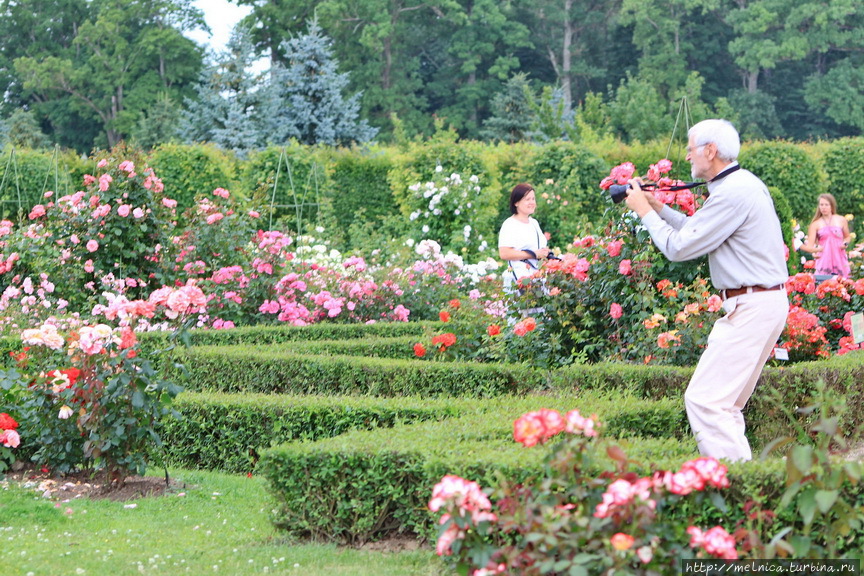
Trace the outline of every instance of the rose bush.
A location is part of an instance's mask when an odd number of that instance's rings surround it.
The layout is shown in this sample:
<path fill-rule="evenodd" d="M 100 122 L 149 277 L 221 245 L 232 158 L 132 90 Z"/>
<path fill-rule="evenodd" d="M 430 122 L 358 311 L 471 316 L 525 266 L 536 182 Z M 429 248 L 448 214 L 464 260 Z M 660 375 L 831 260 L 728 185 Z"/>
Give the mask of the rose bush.
<path fill-rule="evenodd" d="M 158 426 L 161 418 L 171 413 L 170 402 L 181 391 L 180 387 L 161 378 L 153 364 L 159 353 L 152 353 L 154 357 L 141 355 L 134 327 L 140 322 L 148 322 L 162 315 L 166 322 L 178 323 L 183 330 L 205 309 L 206 299 L 200 289 L 190 284 L 179 288 L 165 287 L 153 293 L 149 301 L 118 298 L 99 310 L 105 322 L 76 321 L 49 323 L 21 332 L 22 348 L 12 353 L 16 366 L 0 371 L 0 379 L 20 416 L 21 428 L 33 461 L 58 472 L 80 469 L 104 471 L 107 481 L 122 483 L 129 474 L 142 474 L 146 466 L 145 457 L 152 443 L 159 444 Z"/>
<path fill-rule="evenodd" d="M 440 515 L 436 551 L 461 573 L 476 575 L 501 574 L 526 575 L 578 573 L 588 574 L 611 573 L 658 574 L 678 570 L 681 559 L 694 557 L 738 559 L 748 537 L 746 529 L 731 533 L 719 525 L 705 529 L 682 522 L 673 510 L 705 499 L 726 506 L 720 491 L 729 486 L 726 467 L 712 458 L 698 458 L 684 463 L 677 471 L 659 471 L 644 477 L 628 469 L 631 463 L 616 446 L 606 449 L 614 464 L 614 471 L 597 476 L 598 448 L 596 440 L 600 426 L 594 417 L 586 417 L 575 410 L 562 414 L 554 410 L 543 409 L 525 414 L 514 422 L 514 440 L 529 447 L 560 439 L 546 456 L 543 476 L 518 484 L 504 479 L 497 488 L 484 490 L 475 483 L 449 474 L 434 488 L 428 509 Z"/>

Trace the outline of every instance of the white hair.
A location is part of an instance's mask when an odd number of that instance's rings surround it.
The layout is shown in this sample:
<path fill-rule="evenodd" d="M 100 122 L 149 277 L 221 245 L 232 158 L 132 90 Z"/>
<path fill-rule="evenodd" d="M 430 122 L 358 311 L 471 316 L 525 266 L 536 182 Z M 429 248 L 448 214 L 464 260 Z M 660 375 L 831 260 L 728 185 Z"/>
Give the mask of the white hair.
<path fill-rule="evenodd" d="M 736 160 L 740 151 L 740 138 L 736 129 L 729 121 L 722 119 L 708 119 L 700 122 L 691 127 L 688 134 L 696 147 L 712 143 L 716 145 L 719 158 L 729 162 Z"/>

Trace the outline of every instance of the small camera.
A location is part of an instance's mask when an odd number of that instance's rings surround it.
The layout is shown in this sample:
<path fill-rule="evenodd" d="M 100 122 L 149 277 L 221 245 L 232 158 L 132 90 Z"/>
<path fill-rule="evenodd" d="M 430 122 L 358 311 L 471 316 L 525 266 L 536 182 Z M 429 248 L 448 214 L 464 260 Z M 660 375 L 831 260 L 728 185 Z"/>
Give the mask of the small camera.
<path fill-rule="evenodd" d="M 613 202 L 616 204 L 620 203 L 625 200 L 627 196 L 627 192 L 630 188 L 629 184 L 621 185 L 615 184 L 608 187 L 608 192 Z"/>

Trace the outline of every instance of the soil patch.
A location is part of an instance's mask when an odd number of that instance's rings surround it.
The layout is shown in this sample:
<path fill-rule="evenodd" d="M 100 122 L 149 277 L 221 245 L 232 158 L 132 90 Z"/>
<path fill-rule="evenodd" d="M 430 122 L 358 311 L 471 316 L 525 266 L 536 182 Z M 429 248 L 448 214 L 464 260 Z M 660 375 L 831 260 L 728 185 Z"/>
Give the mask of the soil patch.
<path fill-rule="evenodd" d="M 127 501 L 145 497 L 161 496 L 166 493 L 187 488 L 185 484 L 169 477 L 166 482 L 165 476 L 128 476 L 122 484 L 116 481 L 111 482 L 102 474 L 90 472 L 75 472 L 61 475 L 30 466 L 24 466 L 6 472 L 5 481 L 15 483 L 27 490 L 32 490 L 46 499 L 61 501 L 83 498 L 100 499 L 108 499 L 114 501 Z"/>
<path fill-rule="evenodd" d="M 397 552 L 418 550 L 421 547 L 422 543 L 417 537 L 400 536 L 385 539 L 373 542 L 368 542 L 358 547 L 359 549 L 380 552 Z"/>

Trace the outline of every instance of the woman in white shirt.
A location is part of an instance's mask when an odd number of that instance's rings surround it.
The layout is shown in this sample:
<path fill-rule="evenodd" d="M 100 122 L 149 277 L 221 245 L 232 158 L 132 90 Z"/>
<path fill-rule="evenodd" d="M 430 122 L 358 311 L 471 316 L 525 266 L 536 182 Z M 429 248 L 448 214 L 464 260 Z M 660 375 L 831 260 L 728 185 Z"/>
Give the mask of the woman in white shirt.
<path fill-rule="evenodd" d="M 547 257 L 551 251 L 547 246 L 547 240 L 536 220 L 530 216 L 536 211 L 536 200 L 534 188 L 528 183 L 519 183 L 513 189 L 510 196 L 510 209 L 512 216 L 505 220 L 499 232 L 499 257 L 509 264 L 503 274 L 505 290 L 512 290 L 514 285 L 519 279 L 530 275 L 539 268 L 539 260 Z"/>

